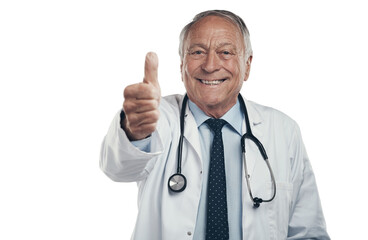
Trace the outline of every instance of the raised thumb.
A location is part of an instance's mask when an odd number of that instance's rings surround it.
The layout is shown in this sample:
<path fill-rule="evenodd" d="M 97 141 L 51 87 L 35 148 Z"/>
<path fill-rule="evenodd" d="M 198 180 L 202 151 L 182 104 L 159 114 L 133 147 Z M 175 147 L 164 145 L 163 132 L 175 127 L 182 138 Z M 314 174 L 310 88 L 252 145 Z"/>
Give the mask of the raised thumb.
<path fill-rule="evenodd" d="M 159 87 L 158 78 L 158 58 L 155 52 L 148 52 L 146 55 L 145 62 L 144 73 L 144 77 L 143 82 L 146 83 L 150 83 L 154 85 L 155 86 Z"/>

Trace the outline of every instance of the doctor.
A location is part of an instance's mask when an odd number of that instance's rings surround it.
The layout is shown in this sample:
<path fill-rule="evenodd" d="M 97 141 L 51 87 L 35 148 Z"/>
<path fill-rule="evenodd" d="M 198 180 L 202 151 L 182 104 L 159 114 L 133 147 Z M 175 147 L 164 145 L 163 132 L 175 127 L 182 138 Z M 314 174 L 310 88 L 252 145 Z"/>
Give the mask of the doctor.
<path fill-rule="evenodd" d="M 125 88 L 123 110 L 116 115 L 102 144 L 100 159 L 100 166 L 103 172 L 114 181 L 125 182 L 137 182 L 139 188 L 138 205 L 139 209 L 135 229 L 131 239 L 143 240 L 230 239 L 254 239 L 258 240 L 275 239 L 329 239 L 326 229 L 314 175 L 303 143 L 298 125 L 286 115 L 274 109 L 260 105 L 250 101 L 245 102 L 253 135 L 260 140 L 267 152 L 269 161 L 275 177 L 276 193 L 275 198 L 269 202 L 264 202 L 256 209 L 249 195 L 246 180 L 248 178 L 253 195 L 268 199 L 272 197 L 274 191 L 269 171 L 256 145 L 250 141 L 246 141 L 246 162 L 242 161 L 241 137 L 246 132 L 244 112 L 238 99 L 243 83 L 248 79 L 252 60 L 252 51 L 248 31 L 242 19 L 231 12 L 215 10 L 200 13 L 181 31 L 180 40 L 181 74 L 189 100 L 185 106 L 181 172 L 187 180 L 185 189 L 179 193 L 169 189 L 168 179 L 177 172 L 178 163 L 177 159 L 180 134 L 180 115 L 183 99 L 181 95 L 161 97 L 158 75 L 158 59 L 155 53 L 146 54 L 144 81 Z M 218 183 L 225 189 L 224 204 L 217 210 L 226 214 L 219 220 L 216 214 L 209 213 L 212 200 L 209 180 L 212 157 L 211 149 L 216 134 L 205 120 L 210 118 L 226 120 L 222 129 L 224 178 Z M 211 225 L 212 221 L 218 221 L 221 227 Z M 244 169 L 247 165 L 247 175 Z"/>

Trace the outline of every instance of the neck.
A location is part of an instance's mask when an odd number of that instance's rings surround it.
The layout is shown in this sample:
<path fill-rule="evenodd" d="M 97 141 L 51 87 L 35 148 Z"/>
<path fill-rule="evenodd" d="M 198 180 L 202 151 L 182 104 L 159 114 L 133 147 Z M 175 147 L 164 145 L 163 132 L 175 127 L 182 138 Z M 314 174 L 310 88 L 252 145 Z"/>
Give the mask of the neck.
<path fill-rule="evenodd" d="M 222 104 L 214 105 L 204 105 L 194 102 L 205 114 L 211 117 L 218 119 L 220 118 L 228 112 L 236 103 L 236 98 L 235 101 L 232 101 L 226 104 L 220 103 Z"/>

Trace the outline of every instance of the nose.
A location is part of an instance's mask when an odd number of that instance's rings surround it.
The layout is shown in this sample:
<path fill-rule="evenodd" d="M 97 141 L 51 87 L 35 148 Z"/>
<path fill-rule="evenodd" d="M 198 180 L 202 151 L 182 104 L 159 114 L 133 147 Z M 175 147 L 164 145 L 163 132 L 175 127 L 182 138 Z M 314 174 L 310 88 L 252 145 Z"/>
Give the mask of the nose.
<path fill-rule="evenodd" d="M 208 52 L 204 61 L 202 65 L 202 69 L 208 73 L 211 73 L 217 71 L 221 68 L 221 60 L 217 54 L 215 52 L 211 51 L 209 52 Z"/>

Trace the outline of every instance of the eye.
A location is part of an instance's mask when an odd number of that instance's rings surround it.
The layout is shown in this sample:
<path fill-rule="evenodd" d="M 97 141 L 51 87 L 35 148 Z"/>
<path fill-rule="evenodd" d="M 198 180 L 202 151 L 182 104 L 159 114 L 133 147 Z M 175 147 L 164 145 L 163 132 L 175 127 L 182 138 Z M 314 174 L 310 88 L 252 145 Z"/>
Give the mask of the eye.
<path fill-rule="evenodd" d="M 188 52 L 188 53 L 192 59 L 202 59 L 206 54 L 205 50 L 196 48 L 197 49 L 190 49 Z"/>
<path fill-rule="evenodd" d="M 194 51 L 190 54 L 195 55 L 200 55 L 204 53 L 204 52 L 200 50 L 195 50 L 197 51 Z"/>
<path fill-rule="evenodd" d="M 220 51 L 220 53 L 219 53 L 222 58 L 225 59 L 229 59 L 234 55 L 233 52 L 226 50 L 222 50 L 224 51 Z"/>

